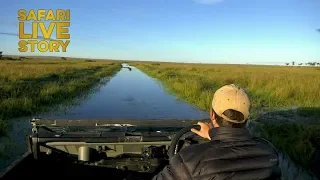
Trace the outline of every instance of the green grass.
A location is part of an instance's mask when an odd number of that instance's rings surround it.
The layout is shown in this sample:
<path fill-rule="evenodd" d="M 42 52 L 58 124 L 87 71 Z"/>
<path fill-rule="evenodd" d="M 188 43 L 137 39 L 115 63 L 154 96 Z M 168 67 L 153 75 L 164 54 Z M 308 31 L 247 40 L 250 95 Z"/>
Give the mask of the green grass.
<path fill-rule="evenodd" d="M 49 111 L 52 106 L 62 103 L 69 102 L 80 95 L 88 93 L 92 87 L 99 83 L 102 78 L 106 77 L 110 77 L 118 71 L 119 71 L 121 67 L 119 62 L 113 61 L 102 61 L 88 62 L 84 60 L 76 60 L 30 59 L 32 60 L 16 61 L 0 61 L 0 120 L 0 135 L 3 134 L 6 126 L 6 120 L 12 118 L 31 115 L 40 112 Z"/>
<path fill-rule="evenodd" d="M 200 64 L 158 63 L 131 63 L 139 68 L 151 76 L 160 79 L 172 92 L 177 93 L 179 97 L 191 103 L 195 104 L 203 110 L 207 110 L 210 104 L 213 93 L 216 89 L 226 84 L 234 83 L 246 89 L 252 98 L 253 112 L 262 108 L 271 109 L 282 107 L 302 106 L 305 107 L 320 107 L 320 77 L 320 68 L 298 67 L 282 67 L 260 66 L 236 65 L 210 65 Z"/>
<path fill-rule="evenodd" d="M 297 163 L 306 168 L 308 168 L 310 162 L 312 157 L 312 154 L 315 150 L 310 140 L 313 137 L 320 137 L 320 125 L 297 124 L 293 123 L 294 124 L 283 123 L 285 124 L 279 123 L 280 124 L 265 123 L 262 133 L 262 136 L 271 141 L 280 151 L 284 152 L 290 156 L 293 161 Z"/>
<path fill-rule="evenodd" d="M 130 64 L 140 69 L 150 76 L 159 79 L 163 83 L 165 88 L 170 92 L 176 94 L 179 98 L 199 107 L 202 110 L 208 111 L 210 107 L 214 91 L 226 84 L 234 83 L 246 89 L 251 98 L 252 104 L 251 117 L 257 119 L 262 112 L 268 112 L 279 111 L 271 114 L 270 119 L 264 120 L 265 125 L 262 134 L 266 138 L 272 141 L 277 148 L 286 153 L 297 163 L 307 168 L 314 148 L 310 142 L 310 137 L 315 136 L 320 136 L 319 132 L 320 128 L 319 123 L 305 124 L 305 122 L 311 123 L 308 118 L 315 119 L 319 122 L 320 110 L 320 77 L 320 68 L 302 67 L 259 66 L 249 65 L 220 65 L 198 64 L 166 63 L 144 62 L 135 62 Z M 284 119 L 289 120 L 293 119 L 298 122 L 289 122 L 270 123 L 278 121 L 275 119 L 280 117 Z"/>

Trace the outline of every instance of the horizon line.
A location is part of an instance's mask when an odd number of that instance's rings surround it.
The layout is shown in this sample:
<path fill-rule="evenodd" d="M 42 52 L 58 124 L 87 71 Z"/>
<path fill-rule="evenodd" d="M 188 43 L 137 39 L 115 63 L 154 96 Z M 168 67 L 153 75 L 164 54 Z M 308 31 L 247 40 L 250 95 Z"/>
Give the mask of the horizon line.
<path fill-rule="evenodd" d="M 43 57 L 44 58 L 61 58 L 66 57 L 64 58 L 79 59 L 98 60 L 104 60 L 123 61 L 127 61 L 154 62 L 176 63 L 180 63 L 197 64 L 219 64 L 238 65 L 260 65 L 279 66 L 292 66 L 292 61 L 290 62 L 262 62 L 256 63 L 252 62 L 240 63 L 229 63 L 209 62 L 200 62 L 192 61 L 194 62 L 176 61 L 171 61 L 165 60 L 161 61 L 157 60 L 148 60 L 128 59 L 123 59 L 103 58 L 97 58 L 81 57 L 63 56 L 59 56 L 51 55 L 53 56 L 34 55 L 29 55 L 23 56 L 25 55 L 9 54 L 2 54 L 2 56 L 13 56 L 24 57 L 39 58 Z M 301 65 L 297 65 L 301 63 L 295 62 L 295 65 L 293 66 L 301 66 Z M 302 67 L 303 65 L 304 67 L 306 63 L 302 63 Z M 289 65 L 286 65 L 286 63 L 289 63 Z M 311 62 L 315 62 L 317 61 L 313 61 Z M 320 59 L 319 62 L 320 64 Z"/>

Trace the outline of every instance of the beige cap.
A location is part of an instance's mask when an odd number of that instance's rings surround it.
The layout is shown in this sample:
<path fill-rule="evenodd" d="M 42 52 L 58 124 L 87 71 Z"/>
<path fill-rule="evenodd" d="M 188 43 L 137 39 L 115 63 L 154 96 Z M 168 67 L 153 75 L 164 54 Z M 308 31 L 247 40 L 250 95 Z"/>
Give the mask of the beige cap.
<path fill-rule="evenodd" d="M 246 121 L 249 117 L 249 113 L 251 104 L 249 97 L 245 90 L 233 84 L 229 84 L 231 85 L 226 85 L 217 90 L 214 94 L 212 105 L 213 110 L 217 113 L 217 115 L 223 118 L 228 121 L 235 123 L 242 123 Z M 227 117 L 222 113 L 227 110 L 232 109 L 241 112 L 244 116 L 244 120 L 242 121 L 233 120 Z"/>

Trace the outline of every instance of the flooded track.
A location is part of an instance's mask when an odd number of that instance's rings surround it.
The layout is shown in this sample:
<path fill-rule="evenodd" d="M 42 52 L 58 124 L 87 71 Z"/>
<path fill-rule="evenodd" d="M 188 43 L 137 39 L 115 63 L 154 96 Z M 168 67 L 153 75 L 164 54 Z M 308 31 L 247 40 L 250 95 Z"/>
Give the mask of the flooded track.
<path fill-rule="evenodd" d="M 75 105 L 67 105 L 67 109 L 59 111 L 48 112 L 39 114 L 36 117 L 44 119 L 75 119 L 79 120 L 84 119 L 88 120 L 93 119 L 101 120 L 105 119 L 114 120 L 118 119 L 121 120 L 132 119 L 136 120 L 159 119 L 177 119 L 181 120 L 186 119 L 204 119 L 208 118 L 208 113 L 200 110 L 196 107 L 179 100 L 174 96 L 167 93 L 163 88 L 159 81 L 149 77 L 138 69 L 124 64 L 122 65 L 127 68 L 122 68 L 114 77 L 105 83 L 96 87 L 92 94 L 79 98 L 80 102 Z M 31 133 L 31 128 L 29 122 L 33 117 L 23 117 L 10 120 L 10 132 L 8 132 L 8 137 L 4 137 L 0 138 L 1 144 L 0 151 L 4 153 L 0 156 L 0 171 L 13 162 L 18 157 L 22 155 L 26 150 L 25 136 Z"/>
<path fill-rule="evenodd" d="M 160 83 L 156 80 L 149 77 L 138 69 L 132 66 L 131 69 L 126 68 L 122 68 L 108 83 L 103 86 L 89 98 L 85 99 L 80 105 L 72 108 L 64 113 L 48 113 L 39 115 L 41 118 L 50 119 L 135 119 L 139 120 L 148 119 L 203 119 L 208 117 L 208 113 L 201 111 L 194 106 L 188 104 L 177 99 L 173 96 L 164 91 Z"/>

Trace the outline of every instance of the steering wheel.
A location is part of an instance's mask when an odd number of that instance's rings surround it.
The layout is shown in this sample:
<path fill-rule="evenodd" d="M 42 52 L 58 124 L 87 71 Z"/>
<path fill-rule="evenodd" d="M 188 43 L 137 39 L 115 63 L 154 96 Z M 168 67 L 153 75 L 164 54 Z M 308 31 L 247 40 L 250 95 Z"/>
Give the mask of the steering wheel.
<path fill-rule="evenodd" d="M 196 124 L 194 125 L 192 125 L 185 127 L 175 134 L 175 135 L 171 142 L 170 146 L 168 150 L 168 155 L 170 159 L 179 151 L 178 147 L 178 143 L 181 137 L 185 134 L 192 131 L 190 130 L 193 128 L 194 128 L 198 130 L 200 130 L 200 126 Z"/>

